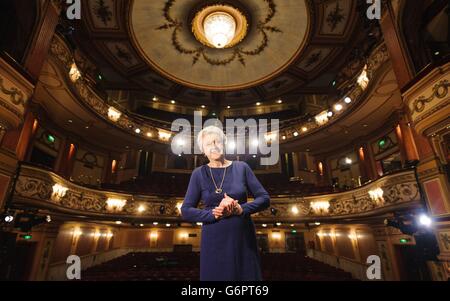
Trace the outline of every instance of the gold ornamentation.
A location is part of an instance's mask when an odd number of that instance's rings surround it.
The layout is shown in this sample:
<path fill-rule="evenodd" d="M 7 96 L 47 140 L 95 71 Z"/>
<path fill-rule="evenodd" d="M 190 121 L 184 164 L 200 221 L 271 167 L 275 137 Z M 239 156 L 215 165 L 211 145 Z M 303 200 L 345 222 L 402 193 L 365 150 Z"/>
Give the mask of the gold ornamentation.
<path fill-rule="evenodd" d="M 424 111 L 426 106 L 426 104 L 431 102 L 436 98 L 441 99 L 447 96 L 448 92 L 448 88 L 450 84 L 448 80 L 444 80 L 436 84 L 433 88 L 433 94 L 429 97 L 427 98 L 423 96 L 414 101 L 413 108 L 415 112 L 420 113 Z"/>
<path fill-rule="evenodd" d="M 261 35 L 262 38 L 257 47 L 251 50 L 246 50 L 240 47 L 236 47 L 231 55 L 224 59 L 214 59 L 209 56 L 207 49 L 203 46 L 193 49 L 185 48 L 178 39 L 178 33 L 184 26 L 183 22 L 177 20 L 171 17 L 170 11 L 176 0 L 168 0 L 163 10 L 163 14 L 167 22 L 164 24 L 156 28 L 156 30 L 163 30 L 172 29 L 172 44 L 177 51 L 182 54 L 188 54 L 193 56 L 193 64 L 194 66 L 201 57 L 209 64 L 215 66 L 224 66 L 229 64 L 237 59 L 244 67 L 246 63 L 245 56 L 253 56 L 258 55 L 266 49 L 269 43 L 268 33 L 283 33 L 278 27 L 268 25 L 268 24 L 276 14 L 276 6 L 273 0 L 263 0 L 268 4 L 269 8 L 268 14 L 266 16 L 263 21 L 259 21 L 257 25 L 257 30 Z"/>
<path fill-rule="evenodd" d="M 15 105 L 19 105 L 25 107 L 26 103 L 26 101 L 24 98 L 24 94 L 18 89 L 14 87 L 8 89 L 4 86 L 3 81 L 4 81 L 3 78 L 0 77 L 0 91 L 5 94 L 9 96 L 10 96 L 10 101 Z"/>

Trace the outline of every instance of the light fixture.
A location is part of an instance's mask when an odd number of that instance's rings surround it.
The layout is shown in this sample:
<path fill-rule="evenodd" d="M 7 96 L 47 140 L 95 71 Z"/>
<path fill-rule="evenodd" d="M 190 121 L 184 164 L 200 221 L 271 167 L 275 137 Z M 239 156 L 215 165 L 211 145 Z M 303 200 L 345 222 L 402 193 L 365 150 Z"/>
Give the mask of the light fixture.
<path fill-rule="evenodd" d="M 257 101 L 256 106 L 260 106 L 261 104 L 262 103 L 258 102 Z"/>
<path fill-rule="evenodd" d="M 153 225 L 156 226 L 158 225 L 158 222 L 153 222 Z"/>
<path fill-rule="evenodd" d="M 296 137 L 300 134 L 297 132 L 295 132 L 293 133 L 294 137 Z"/>
<path fill-rule="evenodd" d="M 69 73 L 69 76 L 72 82 L 76 82 L 77 81 L 81 78 L 81 74 L 76 64 L 74 62 L 71 66 Z"/>
<path fill-rule="evenodd" d="M 63 186 L 59 184 L 54 184 L 52 188 L 53 192 L 52 194 L 52 198 L 54 201 L 58 201 L 65 196 L 68 190 L 68 188 Z"/>
<path fill-rule="evenodd" d="M 136 127 L 135 132 L 136 134 L 140 134 L 141 133 L 141 129 L 137 128 Z"/>
<path fill-rule="evenodd" d="M 168 223 L 167 222 L 166 227 L 171 227 L 171 225 L 172 224 Z"/>
<path fill-rule="evenodd" d="M 205 36 L 209 43 L 216 48 L 225 48 L 234 39 L 236 32 L 236 22 L 234 18 L 229 14 L 225 12 L 219 11 L 209 14 L 205 19 L 203 25 Z"/>
<path fill-rule="evenodd" d="M 138 212 L 141 213 L 145 211 L 146 209 L 147 208 L 143 205 L 140 205 L 137 209 Z"/>
<path fill-rule="evenodd" d="M 228 109 L 230 109 L 232 107 L 228 105 L 227 108 Z"/>
<path fill-rule="evenodd" d="M 122 221 L 116 221 L 115 223 L 118 225 L 122 224 Z"/>
<path fill-rule="evenodd" d="M 273 232 L 272 234 L 272 238 L 277 240 L 281 239 L 281 233 L 277 232 Z"/>
<path fill-rule="evenodd" d="M 364 90 L 368 87 L 369 81 L 367 69 L 368 71 L 368 69 L 367 65 L 365 65 L 362 72 L 361 73 L 357 80 L 357 82 L 362 89 L 363 90 Z"/>
<path fill-rule="evenodd" d="M 370 190 L 368 193 L 371 199 L 376 202 L 381 201 L 383 200 L 383 196 L 384 192 L 382 188 L 375 188 L 377 189 Z"/>
<path fill-rule="evenodd" d="M 351 165 L 353 162 L 351 158 L 347 157 L 345 159 L 345 164 Z"/>
<path fill-rule="evenodd" d="M 140 224 L 140 227 L 144 227 L 144 224 Z"/>
<path fill-rule="evenodd" d="M 116 122 L 119 120 L 122 114 L 119 110 L 113 107 L 110 107 L 108 110 L 108 117 L 111 121 Z"/>
<path fill-rule="evenodd" d="M 158 233 L 156 232 L 151 232 L 150 234 L 150 238 L 153 239 L 157 239 L 158 237 Z"/>
<path fill-rule="evenodd" d="M 277 222 L 276 225 L 277 226 L 281 226 L 281 222 Z"/>
<path fill-rule="evenodd" d="M 284 135 L 282 136 L 282 140 L 286 140 L 287 137 Z"/>
<path fill-rule="evenodd" d="M 334 107 L 335 111 L 339 112 L 339 110 L 340 112 L 343 108 L 342 104 L 336 104 Z"/>
<path fill-rule="evenodd" d="M 345 97 L 344 101 L 346 104 L 350 104 L 352 101 L 353 100 L 349 97 Z"/>
<path fill-rule="evenodd" d="M 14 216 L 13 216 L 9 214 L 4 217 L 4 221 L 7 223 L 11 223 L 14 219 Z"/>
<path fill-rule="evenodd" d="M 278 104 L 282 104 L 284 102 L 281 100 L 282 99 L 278 100 L 277 101 Z"/>
<path fill-rule="evenodd" d="M 154 100 L 155 102 L 159 100 L 158 99 L 155 95 L 153 98 L 153 102 Z"/>
<path fill-rule="evenodd" d="M 196 225 L 198 226 L 202 226 L 204 224 L 200 222 L 197 222 Z"/>
<path fill-rule="evenodd" d="M 314 223 L 316 226 L 320 226 L 322 224 L 320 222 L 316 222 Z"/>
<path fill-rule="evenodd" d="M 329 121 L 328 116 L 329 118 L 328 113 L 327 111 L 324 111 L 315 116 L 315 120 L 318 125 L 322 125 L 326 124 Z"/>
<path fill-rule="evenodd" d="M 205 105 L 201 105 L 201 109 L 202 107 L 203 109 L 207 107 Z"/>
<path fill-rule="evenodd" d="M 159 139 L 163 141 L 167 141 L 171 138 L 172 134 L 168 132 L 160 130 L 159 129 L 158 136 L 159 134 Z"/>
<path fill-rule="evenodd" d="M 328 213 L 329 207 L 330 207 L 330 203 L 327 201 L 314 201 L 316 202 L 311 202 L 310 205 L 311 209 L 317 214 L 324 214 Z"/>
<path fill-rule="evenodd" d="M 151 132 L 147 132 L 146 136 L 147 134 L 147 138 L 148 136 L 149 138 L 153 136 L 153 134 Z"/>
<path fill-rule="evenodd" d="M 171 104 L 175 104 L 176 103 L 175 100 L 171 100 L 171 102 L 170 100 Z"/>
<path fill-rule="evenodd" d="M 299 211 L 297 206 L 293 206 L 291 209 L 291 212 L 295 215 L 296 215 L 300 212 Z"/>
<path fill-rule="evenodd" d="M 262 224 L 262 227 L 265 228 L 267 227 L 267 224 Z"/>
<path fill-rule="evenodd" d="M 107 206 L 107 210 L 112 211 L 121 211 L 126 204 L 127 200 L 126 199 L 112 198 L 108 198 L 106 202 Z"/>
<path fill-rule="evenodd" d="M 306 127 L 302 127 L 302 132 L 307 132 L 308 130 L 308 128 Z"/>
<path fill-rule="evenodd" d="M 419 217 L 419 221 L 420 225 L 428 227 L 430 227 L 432 223 L 432 221 L 430 217 L 424 214 L 421 214 Z"/>
<path fill-rule="evenodd" d="M 327 112 L 327 115 L 329 118 L 333 116 L 334 114 L 331 110 Z"/>

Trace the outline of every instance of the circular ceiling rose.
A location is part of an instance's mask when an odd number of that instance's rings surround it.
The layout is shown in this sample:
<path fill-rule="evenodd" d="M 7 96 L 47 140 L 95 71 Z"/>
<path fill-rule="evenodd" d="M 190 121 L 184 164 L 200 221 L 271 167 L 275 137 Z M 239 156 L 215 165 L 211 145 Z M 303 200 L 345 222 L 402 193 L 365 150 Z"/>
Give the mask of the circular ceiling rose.
<path fill-rule="evenodd" d="M 280 74 L 293 63 L 303 50 L 310 30 L 310 18 L 307 0 L 248 0 L 209 1 L 203 6 L 198 6 L 199 2 L 178 0 L 133 0 L 130 12 L 130 31 L 133 41 L 141 56 L 149 63 L 151 67 L 166 77 L 188 87 L 204 90 L 217 91 L 228 91 L 249 88 L 263 83 Z"/>

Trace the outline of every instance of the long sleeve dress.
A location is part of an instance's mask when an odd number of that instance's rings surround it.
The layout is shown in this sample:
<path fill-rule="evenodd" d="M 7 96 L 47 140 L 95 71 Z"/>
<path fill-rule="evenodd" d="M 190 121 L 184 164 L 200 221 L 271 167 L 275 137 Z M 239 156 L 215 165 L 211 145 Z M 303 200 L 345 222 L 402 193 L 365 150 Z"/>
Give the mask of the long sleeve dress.
<path fill-rule="evenodd" d="M 251 218 L 251 214 L 261 211 L 269 207 L 270 201 L 268 193 L 262 186 L 246 162 L 234 161 L 227 168 L 221 194 L 217 194 L 211 176 L 210 168 L 206 165 L 199 167 L 193 171 L 188 188 L 181 210 L 183 220 L 190 222 L 202 222 L 201 246 L 200 255 L 200 281 L 255 281 L 262 280 L 254 223 Z M 214 208 L 218 206 L 224 197 L 224 193 L 238 201 L 243 210 L 243 214 L 239 216 L 232 216 L 216 220 L 212 212 Z M 225 168 L 211 168 L 212 174 L 217 185 L 221 183 Z M 254 196 L 254 202 L 247 202 L 248 191 Z M 206 209 L 200 209 L 196 207 L 201 199 L 204 203 Z"/>

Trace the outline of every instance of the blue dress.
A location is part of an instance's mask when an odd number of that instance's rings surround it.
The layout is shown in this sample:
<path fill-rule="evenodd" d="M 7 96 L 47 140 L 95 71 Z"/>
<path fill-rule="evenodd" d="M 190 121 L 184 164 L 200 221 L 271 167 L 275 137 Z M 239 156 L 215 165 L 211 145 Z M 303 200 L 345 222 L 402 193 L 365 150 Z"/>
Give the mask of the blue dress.
<path fill-rule="evenodd" d="M 190 222 L 202 222 L 200 262 L 200 281 L 255 281 L 262 280 L 259 257 L 256 239 L 255 227 L 250 215 L 270 207 L 270 199 L 268 193 L 262 186 L 246 162 L 234 161 L 227 168 L 221 194 L 217 194 L 211 177 L 210 168 L 206 165 L 197 168 L 192 172 L 187 192 L 181 210 L 183 220 Z M 224 197 L 224 193 L 238 201 L 243 210 L 243 214 L 239 216 L 232 216 L 216 220 L 212 212 L 214 208 L 218 206 Z M 225 168 L 211 168 L 216 183 L 219 187 L 224 174 Z M 249 191 L 253 196 L 255 201 L 247 203 L 247 195 Z M 196 208 L 200 200 L 205 204 L 204 209 Z"/>

